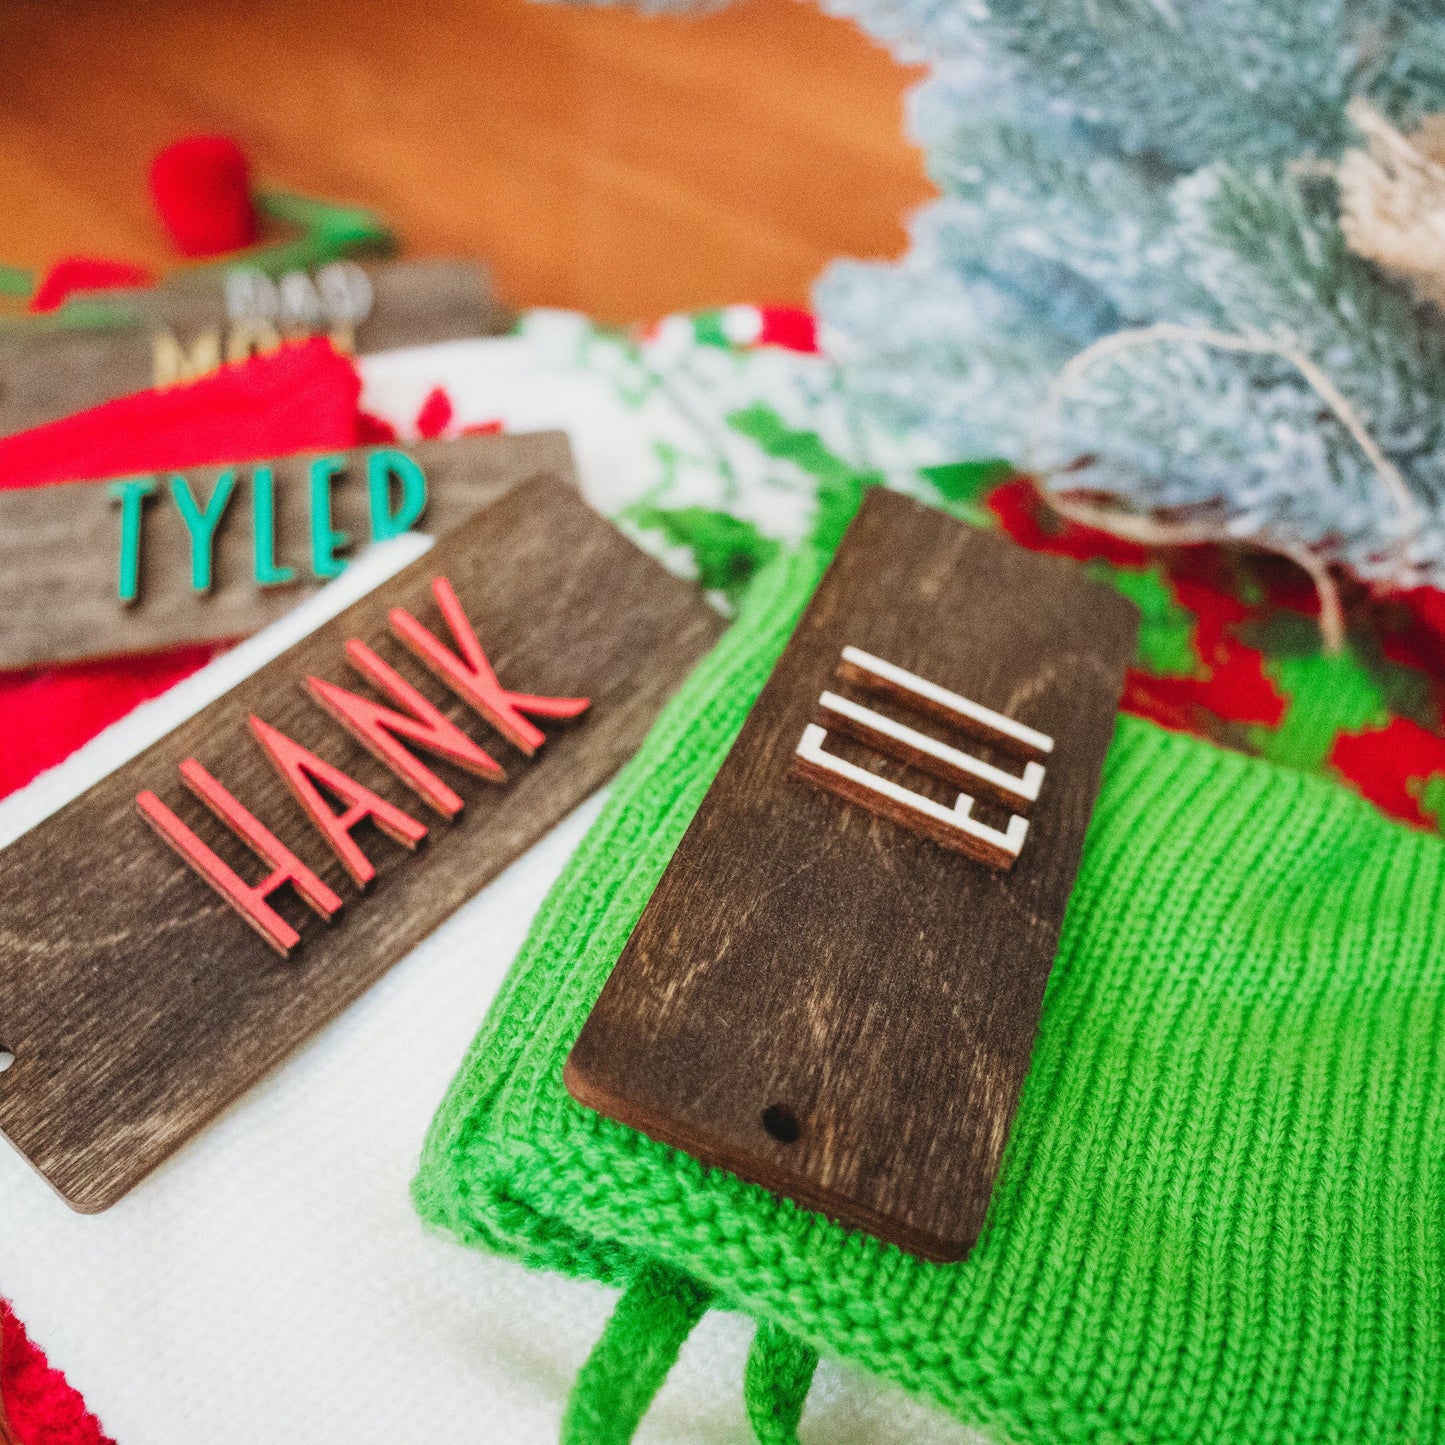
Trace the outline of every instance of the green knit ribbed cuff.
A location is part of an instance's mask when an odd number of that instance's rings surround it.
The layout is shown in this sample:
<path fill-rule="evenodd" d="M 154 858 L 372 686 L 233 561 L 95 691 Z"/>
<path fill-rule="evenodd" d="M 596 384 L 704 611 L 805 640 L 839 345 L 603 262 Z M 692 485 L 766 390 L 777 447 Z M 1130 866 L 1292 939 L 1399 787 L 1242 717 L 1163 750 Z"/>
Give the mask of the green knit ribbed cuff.
<path fill-rule="evenodd" d="M 943 1266 L 914 1259 L 580 1108 L 563 1091 L 561 1066 L 609 970 L 787 636 L 823 562 L 807 551 L 772 568 L 737 624 L 669 707 L 551 897 L 433 1126 L 415 1191 L 421 1213 L 465 1239 L 534 1264 L 621 1283 L 655 1259 L 823 1354 L 845 1357 L 1015 1441 L 1210 1442 L 1445 1438 L 1445 1323 L 1439 1304 L 1445 1249 L 1438 1161 L 1444 1158 L 1445 959 L 1432 926 L 1445 875 L 1442 843 L 1392 824 L 1333 785 L 1121 718 L 1047 996 L 1031 1069 L 982 1238 L 968 1261 Z"/>

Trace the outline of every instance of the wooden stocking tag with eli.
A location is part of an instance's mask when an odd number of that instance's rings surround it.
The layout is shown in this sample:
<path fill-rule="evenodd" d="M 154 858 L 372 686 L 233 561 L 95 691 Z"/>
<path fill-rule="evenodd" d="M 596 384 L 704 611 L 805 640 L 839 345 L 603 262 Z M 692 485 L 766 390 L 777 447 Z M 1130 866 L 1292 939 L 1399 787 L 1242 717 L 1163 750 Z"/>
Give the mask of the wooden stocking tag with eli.
<path fill-rule="evenodd" d="M 578 1101 L 700 1158 L 933 1260 L 963 1258 L 980 1230 L 1020 1090 L 1138 624 L 1134 606 L 1069 562 L 1039 556 L 891 492 L 871 491 L 626 946 L 566 1063 L 565 1084 Z"/>
<path fill-rule="evenodd" d="M 545 476 L 522 484 L 448 533 L 427 555 L 256 672 L 0 852 L 0 1045 L 14 1060 L 0 1076 L 0 1129 L 77 1209 L 107 1208 L 247 1087 L 347 1005 L 595 789 L 637 748 L 661 706 L 723 627 L 694 585 L 675 579 L 590 509 L 569 484 Z"/>

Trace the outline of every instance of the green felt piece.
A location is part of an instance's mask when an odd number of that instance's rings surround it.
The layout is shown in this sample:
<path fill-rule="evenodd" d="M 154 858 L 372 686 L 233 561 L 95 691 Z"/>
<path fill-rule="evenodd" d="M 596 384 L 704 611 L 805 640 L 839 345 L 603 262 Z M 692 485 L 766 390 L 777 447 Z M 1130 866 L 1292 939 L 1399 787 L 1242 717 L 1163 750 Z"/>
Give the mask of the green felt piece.
<path fill-rule="evenodd" d="M 698 344 L 729 348 L 732 344 L 727 335 L 724 325 L 724 316 L 720 310 L 697 312 L 692 319 L 695 340 Z"/>
<path fill-rule="evenodd" d="M 960 462 L 920 468 L 918 474 L 935 488 L 946 509 L 953 515 L 976 526 L 990 528 L 997 525 L 996 520 L 983 504 L 987 494 L 1008 479 L 1013 472 L 1012 464 L 1001 460 Z"/>
<path fill-rule="evenodd" d="M 1309 655 L 1268 657 L 1263 667 L 1287 699 L 1286 713 L 1278 729 L 1252 728 L 1249 735 L 1263 756 L 1287 766 L 1312 771 L 1322 770 L 1337 735 L 1385 725 L 1390 715 L 1377 675 L 1363 663 L 1349 644 L 1337 654 L 1318 651 Z"/>
<path fill-rule="evenodd" d="M 395 239 L 388 227 L 375 214 L 363 208 L 316 200 L 285 191 L 261 190 L 252 197 L 258 214 L 301 230 L 300 237 L 228 255 L 206 265 L 227 268 L 243 263 L 276 278 L 292 270 L 310 270 L 332 261 L 357 257 L 390 255 L 395 249 Z"/>
<path fill-rule="evenodd" d="M 36 283 L 36 275 L 32 270 L 6 265 L 0 265 L 0 295 L 12 296 L 27 299 L 32 296 Z"/>
<path fill-rule="evenodd" d="M 548 900 L 432 1125 L 414 1192 L 422 1215 L 464 1241 L 534 1265 L 626 1286 L 660 1264 L 806 1347 L 871 1370 L 1005 1441 L 1162 1445 L 1445 1438 L 1445 1340 L 1438 1287 L 1445 1273 L 1439 1161 L 1445 1156 L 1445 956 L 1436 919 L 1445 889 L 1445 844 L 1389 822 L 1343 788 L 1121 717 L 1044 1006 L 1033 1061 L 982 1238 L 966 1262 L 940 1266 L 910 1257 L 579 1107 L 564 1091 L 561 1066 L 607 975 L 819 577 L 840 518 L 824 517 L 814 544 L 778 558 L 759 574 L 733 627 L 665 711 Z"/>
<path fill-rule="evenodd" d="M 1141 616 L 1138 646 L 1138 664 L 1156 677 L 1197 677 L 1203 671 L 1195 642 L 1196 623 L 1194 617 L 1178 603 L 1161 566 L 1156 563 L 1144 569 L 1098 564 L 1088 568 L 1091 574 L 1113 586 L 1139 608 Z"/>
<path fill-rule="evenodd" d="M 698 580 L 705 589 L 722 592 L 735 606 L 761 567 L 777 555 L 780 543 L 760 532 L 754 524 L 721 511 L 699 507 L 661 508 L 645 500 L 626 509 L 620 516 L 642 530 L 657 530 L 671 543 L 688 547 L 698 568 Z"/>

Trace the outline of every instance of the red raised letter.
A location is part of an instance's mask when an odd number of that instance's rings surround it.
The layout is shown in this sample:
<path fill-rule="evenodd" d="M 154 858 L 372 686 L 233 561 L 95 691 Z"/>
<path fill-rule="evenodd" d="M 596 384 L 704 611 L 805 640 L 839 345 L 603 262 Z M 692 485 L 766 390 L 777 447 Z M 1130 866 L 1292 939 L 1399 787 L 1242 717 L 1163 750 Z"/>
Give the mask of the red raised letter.
<path fill-rule="evenodd" d="M 393 632 L 432 671 L 524 753 L 531 756 L 545 741 L 545 735 L 522 714 L 559 719 L 575 717 L 589 706 L 588 698 L 558 698 L 511 692 L 501 687 L 448 579 L 439 576 L 433 580 L 433 594 L 463 656 L 459 658 L 403 609 L 392 609 L 389 616 Z"/>
<path fill-rule="evenodd" d="M 142 791 L 136 799 L 139 810 L 160 836 L 230 904 L 284 958 L 299 941 L 299 933 L 266 901 L 272 892 L 289 882 L 308 905 L 327 921 L 343 904 L 343 900 L 192 757 L 181 762 L 180 771 L 185 784 L 264 861 L 272 865 L 273 872 L 258 885 L 248 885 L 151 791 Z"/>
<path fill-rule="evenodd" d="M 353 638 L 346 643 L 346 657 L 358 671 L 413 715 L 403 714 L 314 676 L 307 676 L 306 686 L 318 703 L 421 798 L 445 817 L 454 817 L 465 804 L 461 796 L 396 740 L 396 733 L 478 775 L 500 782 L 506 778 L 504 769 L 363 642 Z"/>
<path fill-rule="evenodd" d="M 248 718 L 252 732 L 307 814 L 319 829 L 359 887 L 364 887 L 375 875 L 376 870 L 350 835 L 350 829 L 369 815 L 390 838 L 408 848 L 414 848 L 427 833 L 425 826 L 333 765 L 320 758 L 253 714 Z M 312 778 L 350 805 L 342 815 L 333 814 Z"/>

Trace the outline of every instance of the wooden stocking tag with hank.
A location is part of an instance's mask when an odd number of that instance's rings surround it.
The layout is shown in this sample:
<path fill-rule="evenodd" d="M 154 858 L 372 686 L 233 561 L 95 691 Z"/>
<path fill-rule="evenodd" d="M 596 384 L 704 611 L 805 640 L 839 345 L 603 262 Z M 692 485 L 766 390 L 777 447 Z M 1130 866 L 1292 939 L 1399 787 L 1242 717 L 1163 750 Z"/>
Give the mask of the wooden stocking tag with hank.
<path fill-rule="evenodd" d="M 566 1063 L 565 1082 L 578 1101 L 698 1157 L 932 1260 L 961 1259 L 977 1240 L 1026 1071 L 1047 981 L 1138 627 L 1134 605 L 1067 562 L 1039 556 L 894 493 L 871 491 L 619 959 Z"/>
<path fill-rule="evenodd" d="M 229 1103 L 342 1009 L 615 772 L 640 743 L 660 708 L 723 628 L 695 585 L 673 578 L 554 478 L 521 485 L 446 535 L 426 556 L 259 670 L 0 853 L 0 1047 L 14 1059 L 0 1077 L 0 1129 L 75 1208 L 106 1209 Z"/>

